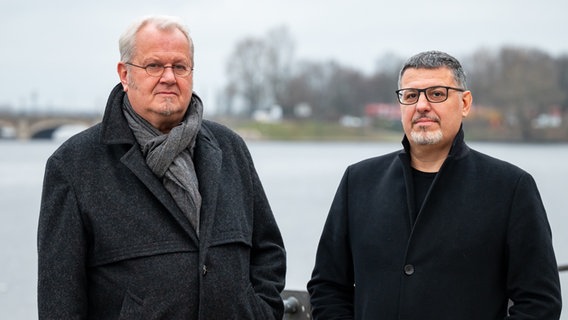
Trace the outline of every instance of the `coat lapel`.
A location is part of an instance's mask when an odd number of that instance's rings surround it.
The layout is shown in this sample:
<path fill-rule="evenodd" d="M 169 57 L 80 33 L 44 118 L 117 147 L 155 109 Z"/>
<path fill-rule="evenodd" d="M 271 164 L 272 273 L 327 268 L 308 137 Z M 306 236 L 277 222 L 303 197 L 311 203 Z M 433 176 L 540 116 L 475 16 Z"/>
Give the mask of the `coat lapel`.
<path fill-rule="evenodd" d="M 215 217 L 219 187 L 221 177 L 222 157 L 222 152 L 212 133 L 209 131 L 204 122 L 197 138 L 194 156 L 197 177 L 199 182 L 199 188 L 202 198 L 200 240 L 207 239 L 210 233 L 212 224 Z"/>
<path fill-rule="evenodd" d="M 102 123 L 102 142 L 111 145 L 125 145 L 130 147 L 121 158 L 121 162 L 135 174 L 140 180 L 155 196 L 161 202 L 197 245 L 199 241 L 195 230 L 188 219 L 178 207 L 174 200 L 158 178 L 154 174 L 146 164 L 143 156 L 122 112 L 122 102 L 125 94 L 121 85 L 117 83 L 110 96 Z M 199 181 L 199 189 L 202 197 L 201 220 L 200 236 L 202 240 L 207 236 L 216 211 L 218 188 L 221 176 L 222 158 L 222 153 L 214 136 L 207 127 L 206 121 L 204 121 L 197 137 L 194 158 L 197 176 Z"/>
<path fill-rule="evenodd" d="M 198 243 L 196 232 L 189 220 L 178 207 L 173 198 L 165 188 L 162 183 L 149 168 L 146 164 L 143 156 L 136 143 L 121 159 L 121 162 L 133 172 L 140 180 L 155 196 L 166 208 L 195 242 Z"/>
<path fill-rule="evenodd" d="M 178 207 L 174 200 L 165 188 L 162 183 L 153 173 L 147 165 L 133 134 L 122 112 L 122 105 L 125 93 L 123 92 L 121 84 L 117 84 L 111 93 L 103 118 L 102 125 L 101 142 L 110 145 L 122 145 L 126 148 L 120 160 L 126 167 L 130 169 L 151 192 L 165 207 L 182 227 L 194 242 L 197 246 L 198 242 L 197 235 L 189 220 Z"/>
<path fill-rule="evenodd" d="M 219 185 L 221 177 L 222 157 L 222 152 L 213 136 L 207 128 L 202 127 L 198 135 L 195 150 L 194 159 L 200 192 L 202 197 L 200 232 L 200 239 L 203 240 L 210 234 L 210 227 L 215 217 L 216 208 Z M 120 159 L 146 186 L 167 209 L 177 221 L 197 244 L 199 241 L 196 232 L 189 220 L 178 207 L 176 203 L 160 181 L 148 167 L 142 154 L 136 144 Z"/>

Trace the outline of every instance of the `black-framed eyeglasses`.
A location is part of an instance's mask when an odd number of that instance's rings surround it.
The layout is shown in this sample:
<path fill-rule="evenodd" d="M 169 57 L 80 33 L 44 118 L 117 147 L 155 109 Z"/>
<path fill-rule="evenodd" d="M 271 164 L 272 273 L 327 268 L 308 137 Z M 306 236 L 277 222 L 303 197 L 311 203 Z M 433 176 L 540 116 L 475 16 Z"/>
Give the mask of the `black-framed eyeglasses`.
<path fill-rule="evenodd" d="M 184 77 L 190 75 L 194 68 L 186 66 L 182 64 L 176 64 L 168 66 L 160 65 L 162 64 L 153 63 L 143 66 L 137 65 L 129 62 L 125 62 L 126 65 L 128 65 L 139 68 L 144 69 L 149 76 L 158 77 L 162 76 L 166 68 L 171 68 L 174 74 L 178 76 Z"/>
<path fill-rule="evenodd" d="M 427 100 L 432 103 L 440 103 L 445 101 L 448 99 L 449 91 L 450 89 L 462 92 L 466 91 L 465 89 L 445 86 L 434 86 L 422 89 L 412 88 L 406 88 L 400 89 L 395 91 L 399 102 L 404 105 L 411 105 L 417 103 L 419 99 L 420 93 L 423 92 Z"/>

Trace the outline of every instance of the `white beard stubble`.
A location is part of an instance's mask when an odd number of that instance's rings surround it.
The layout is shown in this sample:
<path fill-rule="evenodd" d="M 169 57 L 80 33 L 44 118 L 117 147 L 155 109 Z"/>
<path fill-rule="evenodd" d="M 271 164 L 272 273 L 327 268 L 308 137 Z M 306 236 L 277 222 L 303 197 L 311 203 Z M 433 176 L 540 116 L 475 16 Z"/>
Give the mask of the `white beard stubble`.
<path fill-rule="evenodd" d="M 419 128 L 419 131 L 411 131 L 411 137 L 410 137 L 413 142 L 419 145 L 432 145 L 438 143 L 442 140 L 443 136 L 443 134 L 441 130 L 429 131 L 427 131 L 423 128 Z"/>

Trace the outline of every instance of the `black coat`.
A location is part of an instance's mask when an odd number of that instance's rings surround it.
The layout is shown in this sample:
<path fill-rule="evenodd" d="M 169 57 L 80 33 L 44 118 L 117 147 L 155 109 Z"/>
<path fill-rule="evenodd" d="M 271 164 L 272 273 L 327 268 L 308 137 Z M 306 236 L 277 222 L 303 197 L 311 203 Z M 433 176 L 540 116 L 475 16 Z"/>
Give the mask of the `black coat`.
<path fill-rule="evenodd" d="M 38 283 L 39 319 L 282 319 L 283 309 L 280 293 L 284 286 L 285 272 L 285 252 L 281 236 L 246 145 L 236 134 L 221 125 L 205 120 L 197 138 L 194 157 L 202 200 L 200 237 L 198 241 L 195 231 L 158 178 L 150 170 L 121 111 L 123 92 L 118 85 L 111 94 L 102 123 L 90 128 L 66 141 L 48 160 L 45 174 L 38 233 L 39 276 Z"/>
<path fill-rule="evenodd" d="M 314 319 L 433 320 L 493 320 L 506 318 L 508 298 L 516 303 L 510 310 L 510 319 L 529 319 L 550 320 L 559 318 L 561 306 L 560 282 L 547 217 L 533 177 L 519 168 L 470 149 L 465 145 L 461 129 L 449 155 L 436 177 L 413 224 L 412 214 L 415 210 L 411 168 L 407 151 L 401 151 L 363 161 L 349 167 L 344 174 L 331 208 L 319 244 L 314 271 L 308 286 L 311 297 Z M 404 144 L 408 150 L 408 142 L 405 137 Z"/>

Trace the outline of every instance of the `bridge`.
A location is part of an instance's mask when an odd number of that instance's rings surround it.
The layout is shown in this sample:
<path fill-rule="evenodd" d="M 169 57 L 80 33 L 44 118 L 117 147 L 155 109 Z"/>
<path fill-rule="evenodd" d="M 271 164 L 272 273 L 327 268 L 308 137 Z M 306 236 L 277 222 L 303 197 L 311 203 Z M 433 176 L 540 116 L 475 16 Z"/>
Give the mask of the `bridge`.
<path fill-rule="evenodd" d="M 21 112 L 0 110 L 0 138 L 15 138 L 20 140 L 39 139 L 51 139 L 55 131 L 61 127 L 71 125 L 89 127 L 101 121 L 103 114 L 79 112 L 75 113 L 69 112 L 39 112 Z"/>

